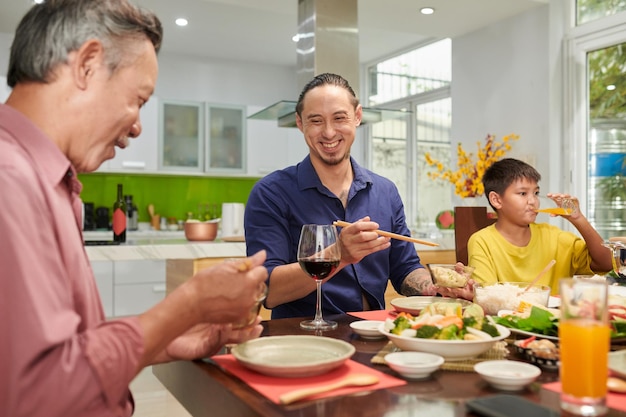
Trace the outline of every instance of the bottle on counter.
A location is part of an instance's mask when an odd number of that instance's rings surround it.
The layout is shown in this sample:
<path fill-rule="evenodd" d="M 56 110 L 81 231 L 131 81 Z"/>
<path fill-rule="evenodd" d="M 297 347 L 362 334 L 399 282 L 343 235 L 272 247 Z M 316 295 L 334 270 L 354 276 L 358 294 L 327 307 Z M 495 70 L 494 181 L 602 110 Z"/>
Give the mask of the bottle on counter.
<path fill-rule="evenodd" d="M 124 200 L 122 184 L 117 184 L 117 198 L 113 206 L 113 219 L 112 223 L 113 233 L 113 240 L 117 242 L 126 242 L 127 216 L 127 208 L 126 201 Z"/>
<path fill-rule="evenodd" d="M 124 199 L 126 203 L 127 215 L 126 214 L 127 220 L 127 230 L 132 231 L 138 230 L 138 213 L 137 206 L 134 205 L 133 200 L 133 195 L 124 195 Z"/>

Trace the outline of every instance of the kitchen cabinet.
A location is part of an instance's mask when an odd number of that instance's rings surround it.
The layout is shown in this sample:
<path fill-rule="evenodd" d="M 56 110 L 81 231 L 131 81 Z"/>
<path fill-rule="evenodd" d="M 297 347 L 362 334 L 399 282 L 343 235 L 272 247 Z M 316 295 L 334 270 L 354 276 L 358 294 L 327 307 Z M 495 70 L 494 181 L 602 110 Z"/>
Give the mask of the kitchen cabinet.
<path fill-rule="evenodd" d="M 194 102 L 168 101 L 164 100 L 160 106 L 159 117 L 160 122 L 158 167 L 160 171 L 186 172 L 230 174 L 242 174 L 246 172 L 246 125 L 245 121 L 246 111 L 244 106 L 233 106 Z"/>
<path fill-rule="evenodd" d="M 113 273 L 113 261 L 92 261 L 91 264 L 94 274 L 96 283 L 100 296 L 104 311 L 106 317 L 112 317 L 114 313 L 114 308 Z"/>
<path fill-rule="evenodd" d="M 166 291 L 165 278 L 165 260 L 130 260 L 128 261 L 115 261 L 114 266 L 114 316 L 124 316 L 141 314 L 162 300 L 165 296 Z"/>

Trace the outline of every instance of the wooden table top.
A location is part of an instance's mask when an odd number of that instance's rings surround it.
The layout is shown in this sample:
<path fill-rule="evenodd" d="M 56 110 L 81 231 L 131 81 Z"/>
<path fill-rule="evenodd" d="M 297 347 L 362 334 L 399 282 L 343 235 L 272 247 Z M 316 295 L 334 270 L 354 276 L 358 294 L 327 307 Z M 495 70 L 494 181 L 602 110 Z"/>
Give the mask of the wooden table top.
<path fill-rule="evenodd" d="M 246 417 L 250 416 L 277 417 L 283 416 L 314 417 L 356 416 L 367 417 L 400 416 L 414 416 L 417 409 L 426 407 L 445 411 L 437 417 L 475 416 L 465 410 L 465 401 L 478 397 L 502 393 L 488 386 L 475 372 L 457 372 L 440 370 L 434 373 L 431 378 L 421 381 L 408 381 L 407 385 L 393 388 L 359 393 L 355 395 L 300 402 L 285 406 L 276 404 L 267 399 L 244 382 L 206 361 L 180 361 L 153 366 L 153 373 L 184 407 L 194 416 Z M 336 330 L 324 332 L 324 336 L 345 340 L 355 346 L 356 352 L 351 359 L 388 374 L 398 376 L 388 366 L 372 364 L 371 359 L 388 343 L 385 339 L 372 341 L 359 338 L 349 327 L 349 323 L 360 319 L 347 315 L 328 317 L 340 323 Z M 537 382 L 515 395 L 519 395 L 559 411 L 559 394 L 541 388 L 541 384 L 558 380 L 558 372 L 543 371 Z M 262 336 L 305 334 L 310 335 L 315 333 L 301 330 L 299 324 L 302 318 L 272 320 L 263 322 L 264 330 Z M 625 415 L 624 413 L 612 410 L 607 416 Z"/>

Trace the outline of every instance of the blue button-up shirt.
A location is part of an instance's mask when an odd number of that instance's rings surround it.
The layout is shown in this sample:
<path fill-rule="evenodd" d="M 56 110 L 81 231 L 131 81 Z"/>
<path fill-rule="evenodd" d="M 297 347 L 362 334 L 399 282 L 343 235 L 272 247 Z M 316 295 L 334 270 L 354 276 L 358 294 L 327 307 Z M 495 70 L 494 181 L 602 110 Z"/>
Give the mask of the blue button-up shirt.
<path fill-rule="evenodd" d="M 297 262 L 297 250 L 302 224 L 331 224 L 336 220 L 355 221 L 367 216 L 380 225 L 380 229 L 408 236 L 410 233 L 406 224 L 403 204 L 395 184 L 389 180 L 361 167 L 351 157 L 354 179 L 349 191 L 348 202 L 345 210 L 340 199 L 323 185 L 307 156 L 300 164 L 270 174 L 259 181 L 251 192 L 245 209 L 245 235 L 248 256 L 264 248 L 267 252 L 266 266 L 270 275 L 268 284 L 271 288 L 271 273 L 276 266 Z M 357 264 L 347 266 L 322 285 L 322 306 L 324 315 L 363 310 L 362 294 L 366 297 L 372 309 L 384 309 L 384 294 L 389 279 L 398 293 L 406 276 L 415 269 L 422 267 L 413 243 L 392 239 L 390 248 L 368 255 Z M 315 312 L 316 293 L 314 291 L 305 297 L 273 308 L 272 318 L 313 316 Z"/>

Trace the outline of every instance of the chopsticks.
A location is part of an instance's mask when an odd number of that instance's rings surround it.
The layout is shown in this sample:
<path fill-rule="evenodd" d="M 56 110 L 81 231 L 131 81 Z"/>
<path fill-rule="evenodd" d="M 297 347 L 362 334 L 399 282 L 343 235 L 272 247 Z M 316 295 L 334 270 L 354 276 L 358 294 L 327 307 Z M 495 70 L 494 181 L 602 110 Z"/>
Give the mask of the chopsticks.
<path fill-rule="evenodd" d="M 439 244 L 433 242 L 425 241 L 406 236 L 384 231 L 380 230 L 375 230 L 376 233 L 381 236 L 389 237 L 394 239 L 406 241 L 425 245 L 430 246 L 439 246 Z M 338 220 L 333 222 L 333 225 L 340 227 L 346 227 L 351 225 L 352 223 L 347 222 Z"/>

